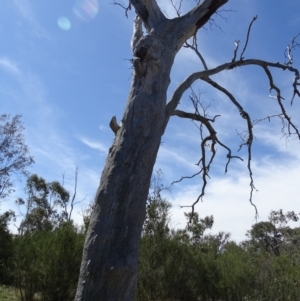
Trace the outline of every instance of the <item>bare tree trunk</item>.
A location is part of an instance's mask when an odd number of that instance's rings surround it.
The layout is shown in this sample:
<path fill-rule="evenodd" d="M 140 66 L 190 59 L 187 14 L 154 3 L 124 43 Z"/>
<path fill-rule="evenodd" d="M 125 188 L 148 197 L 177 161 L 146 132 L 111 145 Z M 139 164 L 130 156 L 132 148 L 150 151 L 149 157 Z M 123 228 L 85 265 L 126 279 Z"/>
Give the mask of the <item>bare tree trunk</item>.
<path fill-rule="evenodd" d="M 134 51 L 135 56 L 133 60 L 134 71 L 131 89 L 122 122 L 121 128 L 117 130 L 114 142 L 110 149 L 102 175 L 96 198 L 96 205 L 93 212 L 87 235 L 84 249 L 79 281 L 75 300 L 80 301 L 86 300 L 91 301 L 101 300 L 106 301 L 133 301 L 135 292 L 138 272 L 138 256 L 142 226 L 144 221 L 146 202 L 151 177 L 157 154 L 168 116 L 166 108 L 166 99 L 167 91 L 170 81 L 170 72 L 176 54 L 186 39 L 193 35 L 226 0 L 206 0 L 203 8 L 199 6 L 188 15 L 172 20 L 166 19 L 159 9 L 155 0 L 132 0 L 131 3 L 135 8 L 138 15 L 142 20 L 148 34 L 137 42 Z"/>
<path fill-rule="evenodd" d="M 149 185 L 164 127 L 166 99 L 166 93 L 169 83 L 169 76 L 175 53 L 167 49 L 163 49 L 160 41 L 151 37 L 146 37 L 145 42 L 149 45 L 147 58 L 151 56 L 153 60 L 148 62 L 144 72 L 135 72 L 130 93 L 121 127 L 116 136 L 113 145 L 110 149 L 97 194 L 96 199 L 97 204 L 92 216 L 85 245 L 79 285 L 76 300 L 133 300 L 136 286 L 138 265 L 138 254 L 142 227 L 145 215 L 145 208 Z M 156 59 L 158 49 L 165 54 Z"/>

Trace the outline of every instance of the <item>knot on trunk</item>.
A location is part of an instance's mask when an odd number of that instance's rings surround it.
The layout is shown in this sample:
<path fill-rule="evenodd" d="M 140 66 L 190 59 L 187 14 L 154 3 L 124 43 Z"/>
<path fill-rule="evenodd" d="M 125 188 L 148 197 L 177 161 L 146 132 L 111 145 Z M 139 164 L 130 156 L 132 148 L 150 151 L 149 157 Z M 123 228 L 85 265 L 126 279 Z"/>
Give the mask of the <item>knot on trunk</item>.
<path fill-rule="evenodd" d="M 145 63 L 142 61 L 143 60 L 137 57 L 135 57 L 132 61 L 135 73 L 139 76 L 141 77 L 145 74 L 146 68 L 146 67 Z"/>
<path fill-rule="evenodd" d="M 139 47 L 138 46 L 134 54 L 135 56 L 136 57 L 142 59 L 140 60 L 144 60 L 146 56 L 147 52 L 147 48 L 143 46 Z"/>

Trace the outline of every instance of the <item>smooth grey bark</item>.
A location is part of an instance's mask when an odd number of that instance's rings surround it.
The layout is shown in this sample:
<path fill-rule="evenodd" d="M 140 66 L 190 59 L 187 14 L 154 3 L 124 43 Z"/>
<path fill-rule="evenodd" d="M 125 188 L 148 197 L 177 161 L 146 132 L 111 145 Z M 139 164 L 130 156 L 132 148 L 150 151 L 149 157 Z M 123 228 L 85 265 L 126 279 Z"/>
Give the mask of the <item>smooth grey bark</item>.
<path fill-rule="evenodd" d="M 96 203 L 87 234 L 84 248 L 80 274 L 75 301 L 94 301 L 98 300 L 109 301 L 121 300 L 130 301 L 134 299 L 138 273 L 138 257 L 141 233 L 145 215 L 146 201 L 152 173 L 162 136 L 168 119 L 172 112 L 166 109 L 166 99 L 167 91 L 170 81 L 170 74 L 174 59 L 182 44 L 207 22 L 213 13 L 229 0 L 205 0 L 193 10 L 182 17 L 169 20 L 162 14 L 155 0 L 130 0 L 138 16 L 143 22 L 148 34 L 140 39 L 135 48 L 133 61 L 134 71 L 131 87 L 122 122 L 122 126 L 116 131 L 116 136 L 107 158 L 96 197 Z"/>

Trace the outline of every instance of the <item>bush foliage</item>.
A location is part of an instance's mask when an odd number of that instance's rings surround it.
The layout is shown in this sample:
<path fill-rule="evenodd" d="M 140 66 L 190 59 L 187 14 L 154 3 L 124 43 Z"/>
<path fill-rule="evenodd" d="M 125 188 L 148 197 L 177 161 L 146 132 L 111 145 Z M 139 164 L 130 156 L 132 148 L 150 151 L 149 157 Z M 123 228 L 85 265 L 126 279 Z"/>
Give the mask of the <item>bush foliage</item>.
<path fill-rule="evenodd" d="M 298 301 L 300 294 L 300 227 L 290 228 L 290 222 L 298 222 L 298 215 L 293 212 L 271 211 L 268 221 L 254 224 L 247 234 L 247 239 L 239 244 L 231 240 L 229 233 L 207 234 L 213 227 L 214 220 L 212 215 L 200 219 L 198 214 L 186 214 L 187 222 L 185 229 L 171 229 L 170 224 L 170 204 L 161 197 L 161 186 L 157 185 L 149 195 L 145 220 L 141 240 L 139 274 L 136 301 L 156 301 L 160 300 L 173 301 L 188 301 L 192 300 L 207 301 L 277 300 Z M 69 194 L 56 182 L 49 183 L 35 175 L 28 179 L 27 191 L 30 191 L 26 200 L 18 199 L 19 205 L 28 208 L 21 225 L 19 235 L 12 236 L 8 229 L 8 223 L 14 217 L 12 212 L 0 215 L 0 283 L 14 285 L 23 301 L 41 300 L 46 301 L 66 301 L 74 299 L 81 259 L 86 227 L 79 228 L 75 226 L 66 208 L 69 201 Z M 88 216 L 86 216 L 83 223 L 88 224 Z"/>

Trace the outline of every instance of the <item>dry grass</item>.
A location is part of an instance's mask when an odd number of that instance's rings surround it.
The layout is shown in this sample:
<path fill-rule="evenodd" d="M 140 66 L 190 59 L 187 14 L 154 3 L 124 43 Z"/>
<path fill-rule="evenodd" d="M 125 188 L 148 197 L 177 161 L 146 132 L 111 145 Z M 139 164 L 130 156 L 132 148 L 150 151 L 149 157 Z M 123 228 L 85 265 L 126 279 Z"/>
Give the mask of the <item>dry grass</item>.
<path fill-rule="evenodd" d="M 20 301 L 20 298 L 19 298 L 17 293 L 16 290 L 12 287 L 0 285 L 0 301 Z"/>

